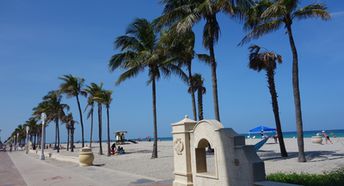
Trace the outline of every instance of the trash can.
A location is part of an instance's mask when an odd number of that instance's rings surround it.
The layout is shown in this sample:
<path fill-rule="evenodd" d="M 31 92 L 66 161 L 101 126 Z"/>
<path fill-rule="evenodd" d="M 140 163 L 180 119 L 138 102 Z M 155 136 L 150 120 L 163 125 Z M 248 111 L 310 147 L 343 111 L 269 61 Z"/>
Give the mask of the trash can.
<path fill-rule="evenodd" d="M 87 166 L 91 166 L 93 164 L 94 156 L 94 155 L 91 148 L 87 147 L 85 147 L 81 149 L 79 153 L 79 165 L 82 167 Z"/>

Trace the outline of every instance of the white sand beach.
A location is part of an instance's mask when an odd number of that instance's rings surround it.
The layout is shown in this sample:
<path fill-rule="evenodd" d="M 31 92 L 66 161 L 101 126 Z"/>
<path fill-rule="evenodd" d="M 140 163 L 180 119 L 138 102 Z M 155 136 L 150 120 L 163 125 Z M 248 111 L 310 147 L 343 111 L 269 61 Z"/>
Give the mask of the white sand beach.
<path fill-rule="evenodd" d="M 258 153 L 259 157 L 265 162 L 266 173 L 269 174 L 279 172 L 294 172 L 317 173 L 322 173 L 326 171 L 330 171 L 344 167 L 344 138 L 339 138 L 333 139 L 334 144 L 317 144 L 311 143 L 311 138 L 305 138 L 305 147 L 307 162 L 303 163 L 297 162 L 297 146 L 296 139 L 288 138 L 290 139 L 285 139 L 286 147 L 290 157 L 284 158 L 279 157 L 279 145 L 274 143 L 272 138 L 262 147 Z M 94 143 L 92 148 L 95 155 L 95 159 L 94 164 L 101 165 L 105 168 L 130 174 L 157 180 L 173 180 L 173 154 L 172 141 L 162 141 L 158 143 L 159 158 L 151 160 L 152 142 L 138 142 L 138 144 L 129 144 L 123 145 L 126 152 L 126 154 L 107 157 L 106 155 L 98 155 L 98 144 Z M 76 159 L 78 155 L 78 147 L 74 153 L 68 152 L 64 149 L 60 151 L 60 156 L 68 159 L 72 158 Z M 254 144 L 256 143 L 261 139 L 247 139 L 246 144 Z M 52 163 L 63 167 L 63 163 L 56 161 L 49 161 Z M 51 148 L 46 151 L 56 154 Z M 106 149 L 106 144 L 104 143 L 103 148 Z M 75 144 L 79 147 L 80 147 L 80 144 Z M 104 149 L 104 154 L 107 152 Z"/>

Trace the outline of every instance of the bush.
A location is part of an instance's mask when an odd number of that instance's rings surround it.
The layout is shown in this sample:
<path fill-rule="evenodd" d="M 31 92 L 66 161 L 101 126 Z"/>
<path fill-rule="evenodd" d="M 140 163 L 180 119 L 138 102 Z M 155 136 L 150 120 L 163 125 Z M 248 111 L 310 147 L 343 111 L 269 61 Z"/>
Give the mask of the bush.
<path fill-rule="evenodd" d="M 334 171 L 330 172 L 326 172 L 323 174 L 313 174 L 303 173 L 299 174 L 295 173 L 277 173 L 271 174 L 267 176 L 267 180 L 272 181 L 287 183 L 296 184 L 307 186 L 344 186 L 344 168 Z"/>

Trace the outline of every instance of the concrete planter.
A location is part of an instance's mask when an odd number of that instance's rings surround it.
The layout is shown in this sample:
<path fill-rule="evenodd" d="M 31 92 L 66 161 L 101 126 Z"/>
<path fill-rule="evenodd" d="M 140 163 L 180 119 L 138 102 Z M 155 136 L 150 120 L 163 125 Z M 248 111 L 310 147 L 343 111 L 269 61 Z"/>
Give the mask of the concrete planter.
<path fill-rule="evenodd" d="M 92 151 L 91 148 L 87 147 L 85 147 L 81 149 L 79 155 L 79 165 L 83 167 L 86 166 L 91 166 L 93 164 L 94 156 Z"/>
<path fill-rule="evenodd" d="M 320 136 L 312 136 L 311 140 L 313 144 L 314 143 L 318 143 L 321 144 L 322 142 L 322 137 Z"/>

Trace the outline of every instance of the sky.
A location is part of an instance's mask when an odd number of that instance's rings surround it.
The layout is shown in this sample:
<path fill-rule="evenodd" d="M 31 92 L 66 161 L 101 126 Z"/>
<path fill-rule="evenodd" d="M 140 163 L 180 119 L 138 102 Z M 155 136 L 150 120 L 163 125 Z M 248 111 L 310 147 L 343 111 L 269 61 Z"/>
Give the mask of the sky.
<path fill-rule="evenodd" d="M 15 0 L 0 0 L 0 119 L 1 139 L 6 139 L 17 126 L 24 123 L 32 115 L 32 108 L 36 106 L 49 91 L 57 89 L 62 81 L 57 78 L 68 73 L 86 79 L 86 84 L 103 82 L 105 88 L 113 91 L 113 100 L 110 110 L 111 133 L 118 130 L 127 130 L 129 138 L 153 136 L 152 107 L 151 87 L 146 85 L 147 77 L 146 72 L 117 86 L 115 82 L 121 71 L 109 72 L 108 63 L 111 56 L 119 52 L 112 46 L 115 38 L 124 34 L 127 26 L 136 18 L 144 18 L 151 20 L 161 15 L 162 7 L 158 0 L 131 0 L 121 1 L 105 0 L 101 1 L 85 0 L 29 0 L 25 1 Z M 220 14 L 218 18 L 221 28 L 221 35 L 215 49 L 218 66 L 218 87 L 221 122 L 226 127 L 230 127 L 240 133 L 244 133 L 258 125 L 275 126 L 270 97 L 264 72 L 257 73 L 248 68 L 248 47 L 252 44 L 258 44 L 283 56 L 283 63 L 276 68 L 276 84 L 283 131 L 295 131 L 295 117 L 291 75 L 292 59 L 288 39 L 284 29 L 265 36 L 244 46 L 236 46 L 245 35 L 240 21 Z M 344 5 L 344 1 L 319 0 L 321 1 L 302 1 L 306 3 L 318 2 L 326 4 L 333 17 L 327 22 L 316 19 L 295 21 L 293 25 L 294 35 L 299 55 L 300 86 L 304 126 L 305 130 L 344 129 L 344 88 L 343 84 L 344 76 Z M 187 86 L 175 77 L 161 79 L 157 85 L 157 98 L 158 132 L 159 137 L 171 137 L 171 125 L 189 115 L 192 119 L 191 99 L 187 91 Z M 204 115 L 206 119 L 214 119 L 210 67 L 194 59 L 194 71 L 203 75 L 207 91 L 204 97 Z M 203 21 L 193 27 L 196 34 L 196 53 L 207 53 L 202 46 L 202 29 Z M 63 103 L 69 104 L 75 119 L 79 120 L 75 98 L 64 98 Z M 52 122 L 47 128 L 47 140 L 51 142 L 54 138 L 54 126 Z M 89 140 L 90 121 L 84 117 L 85 139 Z M 66 141 L 66 127 L 61 124 L 61 140 Z M 77 125 L 75 135 L 76 141 L 81 139 L 80 125 Z M 86 99 L 81 97 L 81 107 L 85 107 Z M 103 137 L 105 137 L 105 115 L 104 111 Z M 98 134 L 96 121 L 94 134 Z"/>

